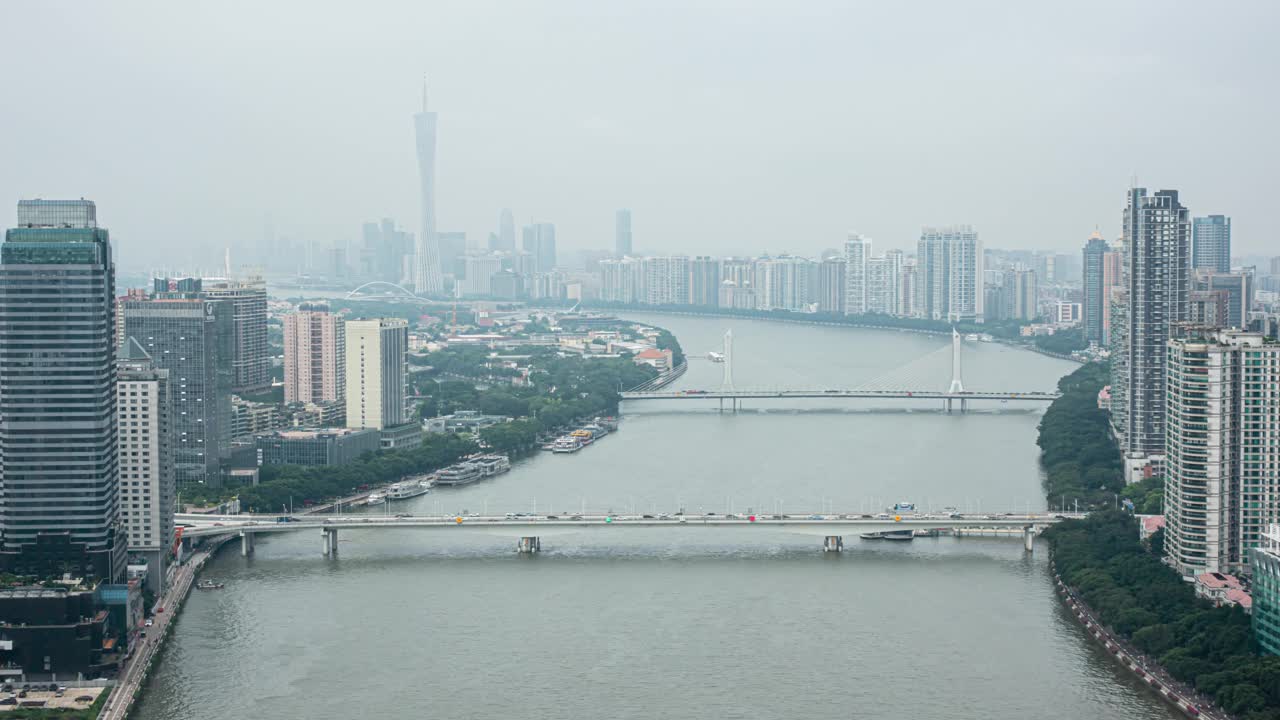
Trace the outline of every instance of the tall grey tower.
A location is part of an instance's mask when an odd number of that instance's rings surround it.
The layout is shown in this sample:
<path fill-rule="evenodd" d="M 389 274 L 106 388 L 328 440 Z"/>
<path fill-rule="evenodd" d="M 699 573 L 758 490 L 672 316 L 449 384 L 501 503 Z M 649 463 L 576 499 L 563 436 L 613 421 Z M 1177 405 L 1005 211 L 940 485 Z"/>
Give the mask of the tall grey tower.
<path fill-rule="evenodd" d="M 108 232 L 97 227 L 95 203 L 84 200 L 31 200 L 18 203 L 18 227 L 7 231 L 0 252 L 0 411 L 0 484 L 0 567 L 15 574 L 80 576 L 115 582 L 124 579 L 128 544 L 120 525 L 116 401 L 116 346 L 114 342 L 114 270 Z"/>
<path fill-rule="evenodd" d="M 632 251 L 632 242 L 631 211 L 627 209 L 621 209 L 616 212 L 615 223 L 615 256 L 619 258 L 631 255 Z"/>
<path fill-rule="evenodd" d="M 1104 257 L 1109 248 L 1106 242 L 1096 231 L 1088 241 L 1083 251 L 1083 315 L 1086 340 L 1093 344 L 1101 345 L 1103 341 L 1103 308 L 1108 299 L 1105 292 L 1104 273 Z"/>
<path fill-rule="evenodd" d="M 497 246 L 492 249 L 508 252 L 514 252 L 516 247 L 514 218 L 512 210 L 508 208 L 504 208 L 501 212 L 499 222 L 498 242 Z"/>
<path fill-rule="evenodd" d="M 1196 270 L 1207 270 L 1219 273 L 1229 273 L 1231 268 L 1231 218 L 1221 215 L 1210 215 L 1206 217 L 1197 217 L 1193 219 L 1192 230 L 1192 268 Z"/>
<path fill-rule="evenodd" d="M 436 232 L 435 201 L 435 165 L 437 113 L 427 111 L 427 96 L 425 83 L 423 85 L 423 111 L 414 115 L 416 142 L 421 184 L 421 227 L 415 250 L 414 265 L 414 290 L 419 295 L 442 295 L 444 290 L 439 247 Z"/>
<path fill-rule="evenodd" d="M 1161 190 L 1150 196 L 1145 188 L 1131 188 L 1124 216 L 1123 286 L 1127 297 L 1126 322 L 1117 344 L 1125 359 L 1113 365 L 1113 407 L 1117 401 L 1123 403 L 1118 430 L 1122 438 L 1122 450 L 1132 458 L 1164 454 L 1165 440 L 1166 376 L 1167 343 L 1178 323 L 1186 322 L 1189 315 L 1190 226 L 1188 209 L 1180 204 L 1177 190 Z"/>

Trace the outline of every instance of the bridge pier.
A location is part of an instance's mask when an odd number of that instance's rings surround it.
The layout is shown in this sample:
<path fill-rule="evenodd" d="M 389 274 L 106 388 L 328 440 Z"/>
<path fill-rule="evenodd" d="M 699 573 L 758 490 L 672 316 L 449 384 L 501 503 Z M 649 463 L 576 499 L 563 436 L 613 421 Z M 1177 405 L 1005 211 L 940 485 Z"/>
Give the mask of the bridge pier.
<path fill-rule="evenodd" d="M 241 553 L 243 557 L 247 557 L 253 554 L 254 550 L 254 534 L 250 532 L 241 531 Z"/>
<path fill-rule="evenodd" d="M 824 552 L 842 552 L 843 548 L 843 540 L 842 536 L 836 535 L 825 536 L 823 548 Z"/>
<path fill-rule="evenodd" d="M 530 554 L 540 552 L 540 538 L 536 536 L 526 536 L 520 538 L 517 548 L 518 553 L 525 554 Z"/>
<path fill-rule="evenodd" d="M 1035 530 L 1033 526 L 1029 525 L 1024 527 L 1024 548 L 1027 553 L 1033 553 L 1035 535 Z"/>
<path fill-rule="evenodd" d="M 323 555 L 327 557 L 332 556 L 336 556 L 338 552 L 338 532 L 336 528 L 322 528 L 323 551 Z"/>

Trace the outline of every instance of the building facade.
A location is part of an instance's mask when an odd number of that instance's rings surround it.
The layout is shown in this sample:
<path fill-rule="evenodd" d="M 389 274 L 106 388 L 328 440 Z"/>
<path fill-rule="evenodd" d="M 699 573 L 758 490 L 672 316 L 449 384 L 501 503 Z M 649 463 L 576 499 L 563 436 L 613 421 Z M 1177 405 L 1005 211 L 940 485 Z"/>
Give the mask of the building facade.
<path fill-rule="evenodd" d="M 690 304 L 702 307 L 718 307 L 719 303 L 720 273 L 720 264 L 718 258 L 707 256 L 697 256 L 690 261 Z"/>
<path fill-rule="evenodd" d="M 232 369 L 232 392 L 254 393 L 266 391 L 271 388 L 270 365 L 270 349 L 267 337 L 267 294 L 265 282 L 260 278 L 237 280 L 217 278 L 203 278 L 201 282 L 201 293 L 206 299 L 226 301 L 231 306 L 233 328 Z"/>
<path fill-rule="evenodd" d="M 847 293 L 847 270 L 848 264 L 845 258 L 836 256 L 822 261 L 818 266 L 818 282 L 817 303 L 819 312 L 841 314 L 845 314 Z"/>
<path fill-rule="evenodd" d="M 557 257 L 555 227 L 553 223 L 537 223 L 523 228 L 522 249 L 530 254 L 532 262 L 531 273 L 553 271 L 557 266 Z"/>
<path fill-rule="evenodd" d="M 1103 328 L 1104 308 L 1107 301 L 1104 279 L 1104 259 L 1109 249 L 1106 242 L 1099 233 L 1095 232 L 1086 243 L 1083 252 L 1083 322 L 1086 342 L 1101 346 L 1105 341 Z"/>
<path fill-rule="evenodd" d="M 844 256 L 846 263 L 846 287 L 845 314 L 863 314 L 868 312 L 867 283 L 868 262 L 872 251 L 871 239 L 855 233 L 851 233 L 844 244 Z"/>
<path fill-rule="evenodd" d="M 1251 552 L 1252 580 L 1252 624 L 1255 639 L 1264 652 L 1273 655 L 1280 655 L 1280 525 L 1270 525 L 1263 536 L 1263 541 Z"/>
<path fill-rule="evenodd" d="M 690 303 L 690 259 L 686 256 L 666 256 L 662 257 L 647 257 L 642 260 L 642 302 L 646 304 L 659 305 L 685 305 Z"/>
<path fill-rule="evenodd" d="M 324 428 L 283 430 L 258 436 L 255 440 L 263 465 L 337 466 L 350 464 L 366 453 L 378 451 L 380 446 L 380 433 L 372 429 Z"/>
<path fill-rule="evenodd" d="M 983 317 L 983 305 L 985 298 L 983 293 L 984 261 L 982 247 L 976 231 L 970 226 L 937 227 L 923 228 L 917 247 L 917 316 L 935 320 L 958 321 L 981 321 Z"/>
<path fill-rule="evenodd" d="M 146 585 L 158 596 L 163 592 L 170 548 L 175 539 L 176 482 L 172 454 L 171 394 L 168 371 L 156 368 L 151 358 L 135 340 L 131 339 L 118 363 L 117 404 L 119 455 L 120 516 L 127 535 L 129 554 L 144 557 L 148 568 Z"/>
<path fill-rule="evenodd" d="M 810 267 L 812 262 L 805 258 L 786 255 L 756 259 L 754 267 L 755 280 L 753 285 L 758 310 L 777 310 L 802 311 L 806 309 L 810 295 L 809 281 L 811 276 Z"/>
<path fill-rule="evenodd" d="M 1204 217 L 1195 217 L 1192 222 L 1192 268 L 1196 270 L 1206 270 L 1218 273 L 1231 273 L 1231 218 L 1221 215 L 1211 215 Z"/>
<path fill-rule="evenodd" d="M 168 371 L 171 390 L 173 455 L 177 482 L 180 487 L 190 483 L 218 485 L 223 460 L 229 453 L 232 428 L 231 407 L 233 336 L 232 307 L 226 302 L 203 299 L 197 295 L 130 300 L 124 303 L 126 337 L 134 338 L 152 360 L 156 368 Z"/>
<path fill-rule="evenodd" d="M 1265 527 L 1280 521 L 1280 490 L 1276 486 L 1276 469 L 1280 461 L 1280 345 L 1257 334 L 1233 330 L 1211 330 L 1202 334 L 1167 342 L 1165 481 L 1166 553 L 1171 564 L 1188 578 L 1204 572 L 1232 573 L 1248 568 L 1250 550 L 1261 543 Z"/>
<path fill-rule="evenodd" d="M 1035 272 L 1028 270 L 1008 270 L 1004 274 L 1001 296 L 1005 304 L 1002 314 L 1004 319 L 1027 321 L 1033 321 L 1039 316 L 1038 303 L 1038 278 Z"/>
<path fill-rule="evenodd" d="M 345 323 L 346 409 L 347 428 L 380 430 L 406 422 L 408 327 L 404 319 L 349 320 Z"/>
<path fill-rule="evenodd" d="M 119 530 L 119 481 L 117 425 L 114 265 L 108 231 L 97 226 L 96 205 L 90 201 L 31 200 L 18 203 L 18 227 L 7 230 L 0 251 L 0 444 L 0 488 L 0 568 L 7 572 L 51 577 L 65 573 L 112 582 L 124 579 L 128 541 Z"/>
<path fill-rule="evenodd" d="M 1146 188 L 1134 188 L 1129 191 L 1124 217 L 1125 239 L 1123 279 L 1127 304 L 1125 330 L 1118 349 L 1126 355 L 1123 371 L 1126 377 L 1116 377 L 1118 365 L 1112 365 L 1113 409 L 1118 399 L 1125 403 L 1124 424 L 1116 427 L 1124 455 L 1134 459 L 1162 454 L 1164 446 L 1166 344 L 1176 326 L 1188 320 L 1190 281 L 1190 227 L 1188 210 L 1180 203 L 1177 190 L 1162 190 L 1148 196 Z M 1123 397 L 1115 395 L 1116 388 L 1123 388 Z"/>
<path fill-rule="evenodd" d="M 286 404 L 303 403 L 317 403 L 339 401 L 345 399 L 345 343 L 344 326 L 336 315 L 330 312 L 328 305 L 303 303 L 296 312 L 284 316 L 284 398 Z"/>

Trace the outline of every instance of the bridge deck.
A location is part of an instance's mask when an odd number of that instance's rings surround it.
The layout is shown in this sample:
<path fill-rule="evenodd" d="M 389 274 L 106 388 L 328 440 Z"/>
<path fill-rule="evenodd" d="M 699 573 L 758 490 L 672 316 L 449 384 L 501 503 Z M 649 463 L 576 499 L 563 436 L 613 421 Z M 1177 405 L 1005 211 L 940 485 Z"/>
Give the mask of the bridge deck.
<path fill-rule="evenodd" d="M 939 390 L 873 390 L 839 389 L 737 389 L 727 390 L 639 391 L 621 392 L 623 400 L 726 399 L 802 398 L 852 398 L 861 399 L 876 398 L 899 399 L 998 400 L 1047 402 L 1058 398 L 1061 394 L 1054 392 L 974 392 L 970 391 L 953 393 Z"/>

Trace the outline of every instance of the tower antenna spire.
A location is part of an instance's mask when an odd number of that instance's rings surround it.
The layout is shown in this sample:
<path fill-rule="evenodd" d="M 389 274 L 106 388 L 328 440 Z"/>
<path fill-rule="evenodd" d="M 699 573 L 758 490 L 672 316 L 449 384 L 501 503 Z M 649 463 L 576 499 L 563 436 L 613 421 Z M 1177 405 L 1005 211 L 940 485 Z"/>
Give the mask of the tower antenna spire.
<path fill-rule="evenodd" d="M 427 112 L 427 79 L 425 73 L 423 78 L 422 99 L 422 110 L 424 113 Z"/>

